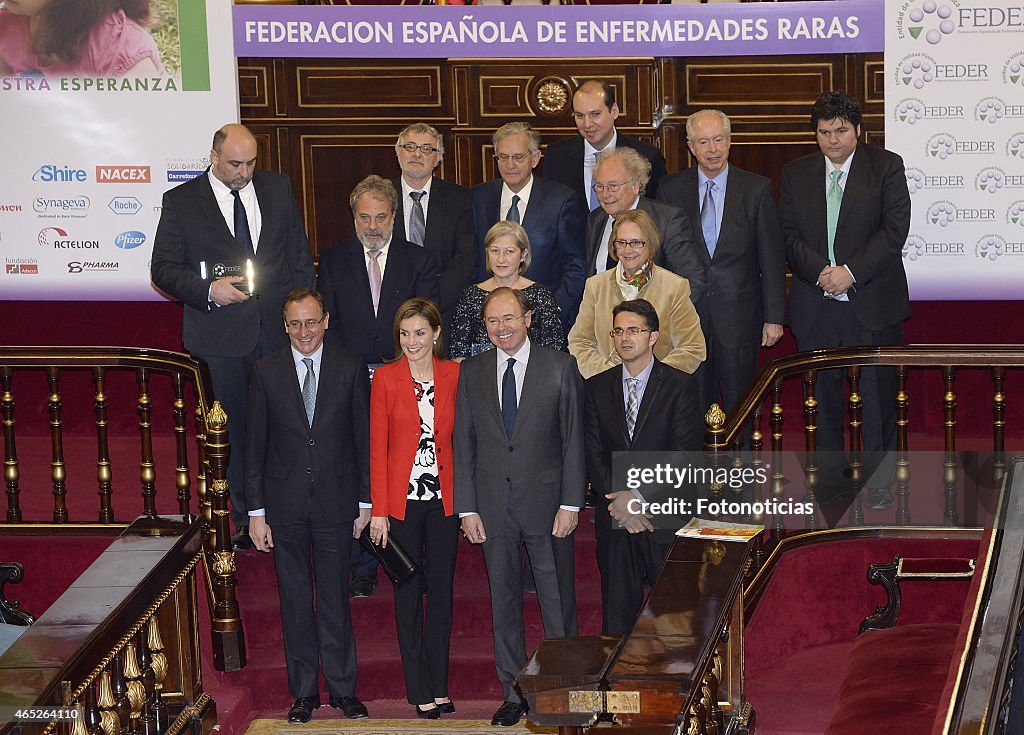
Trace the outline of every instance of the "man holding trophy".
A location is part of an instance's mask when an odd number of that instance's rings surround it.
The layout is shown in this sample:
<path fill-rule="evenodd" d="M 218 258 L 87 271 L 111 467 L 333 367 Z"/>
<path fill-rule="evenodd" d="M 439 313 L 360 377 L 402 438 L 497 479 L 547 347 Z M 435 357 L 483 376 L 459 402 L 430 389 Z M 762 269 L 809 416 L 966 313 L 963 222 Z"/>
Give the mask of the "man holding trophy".
<path fill-rule="evenodd" d="M 249 130 L 240 124 L 227 124 L 215 133 L 207 172 L 166 192 L 154 243 L 150 277 L 156 287 L 184 303 L 182 338 L 185 349 L 208 364 L 216 398 L 228 413 L 231 445 L 240 449 L 245 445 L 246 402 L 250 369 L 257 359 L 287 345 L 287 336 L 280 326 L 280 305 L 291 290 L 315 285 L 314 267 L 301 216 L 287 176 L 256 168 L 257 142 Z M 242 490 L 243 453 L 234 451 L 227 470 L 235 533 L 232 539 L 236 549 L 250 548 L 247 511 Z"/>

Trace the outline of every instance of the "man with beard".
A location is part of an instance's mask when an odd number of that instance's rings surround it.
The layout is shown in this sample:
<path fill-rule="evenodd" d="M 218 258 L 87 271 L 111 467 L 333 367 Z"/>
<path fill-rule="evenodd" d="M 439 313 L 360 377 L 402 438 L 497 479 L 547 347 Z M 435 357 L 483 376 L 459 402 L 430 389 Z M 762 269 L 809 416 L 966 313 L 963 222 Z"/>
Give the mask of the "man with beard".
<path fill-rule="evenodd" d="M 392 236 L 398 197 L 391 181 L 372 174 L 356 185 L 349 200 L 355 221 L 356 237 L 324 252 L 319 263 L 318 290 L 322 293 L 328 313 L 334 316 L 334 325 L 328 334 L 328 341 L 334 341 L 362 358 L 370 369 L 394 357 L 392 327 L 398 307 L 408 299 L 417 296 L 437 301 L 439 297 L 439 268 L 434 256 L 426 249 Z M 377 562 L 356 543 L 353 548 L 351 596 L 367 597 L 373 594 L 377 581 Z"/>

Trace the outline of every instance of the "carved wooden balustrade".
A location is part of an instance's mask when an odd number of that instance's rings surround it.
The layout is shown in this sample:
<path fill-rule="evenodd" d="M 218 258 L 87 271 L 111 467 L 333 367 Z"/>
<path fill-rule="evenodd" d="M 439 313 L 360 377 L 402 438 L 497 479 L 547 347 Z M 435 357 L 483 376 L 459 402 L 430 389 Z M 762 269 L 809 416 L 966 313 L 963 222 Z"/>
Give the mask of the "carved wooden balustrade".
<path fill-rule="evenodd" d="M 235 593 L 235 565 L 230 543 L 228 486 L 225 474 L 230 450 L 227 428 L 228 417 L 214 398 L 205 364 L 177 352 L 109 347 L 0 347 L 0 417 L 2 421 L 6 499 L 6 523 L 0 522 L 0 535 L 28 529 L 57 533 L 107 526 L 125 526 L 115 521 L 113 477 L 137 475 L 140 509 L 130 514 L 157 517 L 157 467 L 153 438 L 162 436 L 157 419 L 168 419 L 174 446 L 173 472 L 177 510 L 186 520 L 201 519 L 207 595 L 211 610 L 214 663 L 219 670 L 233 671 L 245 666 L 244 634 Z M 89 397 L 92 402 L 92 431 L 96 444 L 95 485 L 98 498 L 96 520 L 69 517 L 67 499 L 70 486 L 79 494 L 90 481 L 70 477 L 65 460 L 66 419 L 64 405 L 70 400 L 80 403 Z M 32 410 L 45 401 L 50 445 L 49 474 L 52 491 L 52 513 L 49 519 L 27 517 L 23 509 L 22 464 L 17 450 L 20 425 L 31 429 Z M 110 427 L 116 418 L 110 406 L 126 402 L 135 405 L 139 443 L 136 457 L 112 456 Z M 78 389 L 73 396 L 65 393 L 61 385 L 71 381 Z M 195 444 L 194 471 L 190 462 L 190 433 Z M 77 430 L 83 426 L 79 412 Z M 194 499 L 191 490 L 194 481 L 196 490 Z"/>
<path fill-rule="evenodd" d="M 988 488 L 999 487 L 1006 467 L 1007 413 L 1006 383 L 1008 372 L 1024 367 L 1024 345 L 909 345 L 835 349 L 796 353 L 776 359 L 765 365 L 744 397 L 728 417 L 714 404 L 706 414 L 705 450 L 712 462 L 722 465 L 745 463 L 771 466 L 768 495 L 777 498 L 793 495 L 792 476 L 787 479 L 787 452 L 800 456 L 800 481 L 812 503 L 821 481 L 817 442 L 817 377 L 822 370 L 845 370 L 847 382 L 847 443 L 848 477 L 854 492 L 847 519 L 850 525 L 860 525 L 864 519 L 862 491 L 867 475 L 863 462 L 861 375 L 863 368 L 888 367 L 895 371 L 897 387 L 895 402 L 896 438 L 894 486 L 896 525 L 911 525 L 910 497 L 913 450 L 911 438 L 911 400 L 934 404 L 935 419 L 915 428 L 921 433 L 932 433 L 935 424 L 941 424 L 941 445 L 933 441 L 922 449 L 922 455 L 932 454 L 941 466 L 944 524 L 961 525 L 957 499 L 965 468 L 957 444 L 958 401 L 975 411 L 991 412 L 991 453 L 985 456 L 984 469 L 971 479 Z M 802 397 L 801 443 L 794 433 L 784 434 L 786 386 L 798 382 Z M 992 388 L 980 396 L 976 384 L 967 402 L 957 391 L 958 378 L 967 372 L 986 374 Z M 767 519 L 775 540 L 786 534 L 778 519 Z M 924 389 L 928 376 L 941 381 L 941 392 Z M 821 527 L 817 513 L 807 517 L 807 530 Z M 750 429 L 750 453 L 743 454 L 744 432 Z M 754 555 L 759 560 L 763 558 L 763 548 Z M 748 518 L 756 522 L 765 522 L 765 518 Z M 912 394 L 912 381 L 919 392 Z"/>
<path fill-rule="evenodd" d="M 200 518 L 143 515 L 122 531 L 94 562 L 0 658 L 0 735 L 176 735 L 184 731 L 207 735 L 216 723 L 216 705 L 202 687 L 199 652 L 196 567 L 203 562 L 205 522 Z"/>

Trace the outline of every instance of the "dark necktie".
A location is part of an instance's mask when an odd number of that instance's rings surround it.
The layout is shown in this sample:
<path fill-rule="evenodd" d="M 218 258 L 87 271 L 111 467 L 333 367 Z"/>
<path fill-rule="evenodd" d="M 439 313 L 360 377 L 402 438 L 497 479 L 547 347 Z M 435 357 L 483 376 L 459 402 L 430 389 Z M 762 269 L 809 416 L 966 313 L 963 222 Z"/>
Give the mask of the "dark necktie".
<path fill-rule="evenodd" d="M 231 193 L 234 199 L 234 230 L 236 240 L 250 257 L 254 257 L 255 253 L 254 246 L 249 227 L 247 213 L 237 190 L 232 190 Z"/>
<path fill-rule="evenodd" d="M 715 187 L 715 182 L 708 180 L 701 210 L 701 222 L 702 230 L 708 251 L 712 257 L 714 254 L 718 236 L 717 229 L 717 215 L 716 208 L 712 192 Z"/>
<path fill-rule="evenodd" d="M 507 367 L 502 380 L 502 406 L 501 411 L 504 425 L 506 429 L 507 436 L 511 438 L 514 431 L 517 412 L 517 406 L 516 383 L 514 372 L 515 359 L 511 357 L 507 361 Z"/>
<path fill-rule="evenodd" d="M 520 213 L 518 207 L 518 205 L 521 200 L 518 195 L 513 195 L 510 208 L 507 212 L 505 219 L 519 224 L 520 222 Z"/>
<path fill-rule="evenodd" d="M 314 361 L 310 358 L 303 358 L 302 361 L 306 368 L 306 372 L 302 386 L 302 394 L 303 402 L 309 426 L 311 427 L 313 420 L 316 396 L 316 379 L 312 367 Z"/>
<path fill-rule="evenodd" d="M 420 246 L 424 246 L 425 230 L 425 214 L 421 202 L 422 197 L 427 193 L 424 191 L 412 191 L 409 195 L 413 200 L 410 214 L 409 237 L 409 241 Z"/>

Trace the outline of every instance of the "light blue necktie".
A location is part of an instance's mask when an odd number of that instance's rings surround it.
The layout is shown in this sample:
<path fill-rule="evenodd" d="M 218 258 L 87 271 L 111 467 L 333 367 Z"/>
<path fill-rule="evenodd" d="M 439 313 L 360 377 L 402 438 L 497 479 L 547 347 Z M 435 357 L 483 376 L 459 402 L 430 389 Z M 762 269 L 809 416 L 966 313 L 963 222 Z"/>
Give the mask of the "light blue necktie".
<path fill-rule="evenodd" d="M 717 215 L 716 208 L 712 192 L 716 186 L 714 181 L 708 180 L 706 189 L 701 209 L 701 222 L 702 230 L 709 254 L 713 257 L 716 247 L 718 234 L 717 231 Z"/>
<path fill-rule="evenodd" d="M 830 264 L 834 266 L 837 265 L 834 244 L 840 210 L 844 192 L 839 183 L 843 174 L 843 170 L 835 170 L 830 173 L 831 181 L 826 195 L 827 214 L 828 253 Z"/>
<path fill-rule="evenodd" d="M 596 181 L 594 174 L 596 167 L 596 161 L 597 153 L 590 155 L 590 165 L 588 169 L 590 183 L 589 198 L 589 207 L 592 212 L 594 210 L 600 205 L 594 185 Z"/>

